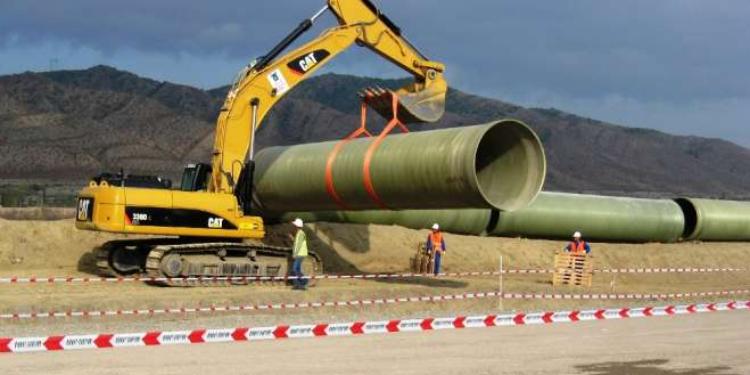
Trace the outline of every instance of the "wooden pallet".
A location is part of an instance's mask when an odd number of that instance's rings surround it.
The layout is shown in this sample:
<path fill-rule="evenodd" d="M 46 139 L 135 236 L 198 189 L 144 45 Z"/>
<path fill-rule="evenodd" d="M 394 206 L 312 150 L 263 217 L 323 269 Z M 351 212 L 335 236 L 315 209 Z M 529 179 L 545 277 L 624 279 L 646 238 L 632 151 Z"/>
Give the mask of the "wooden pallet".
<path fill-rule="evenodd" d="M 554 260 L 553 286 L 562 285 L 573 285 L 590 287 L 592 285 L 593 269 L 593 257 L 586 254 L 577 254 L 566 252 L 556 252 Z"/>
<path fill-rule="evenodd" d="M 419 242 L 417 246 L 417 250 L 414 257 L 410 258 L 411 268 L 412 272 L 421 274 L 426 273 L 432 273 L 434 270 L 434 261 L 431 253 L 426 250 L 426 242 Z"/>

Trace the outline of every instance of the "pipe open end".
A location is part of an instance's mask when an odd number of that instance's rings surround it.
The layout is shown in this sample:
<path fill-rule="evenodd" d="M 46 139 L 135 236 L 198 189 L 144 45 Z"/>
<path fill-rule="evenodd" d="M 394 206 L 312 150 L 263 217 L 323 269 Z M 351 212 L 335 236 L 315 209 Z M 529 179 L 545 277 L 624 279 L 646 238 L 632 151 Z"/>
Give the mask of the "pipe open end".
<path fill-rule="evenodd" d="M 696 208 L 693 202 L 688 198 L 677 198 L 673 200 L 680 206 L 683 213 L 685 225 L 682 234 L 682 239 L 686 240 L 690 240 L 695 238 L 697 234 L 698 224 L 698 213 Z"/>
<path fill-rule="evenodd" d="M 477 147 L 475 167 L 479 190 L 487 202 L 497 209 L 505 211 L 513 211 L 527 206 L 534 200 L 541 190 L 544 183 L 546 172 L 546 161 L 542 143 L 533 130 L 523 123 L 516 120 L 500 120 L 487 130 Z"/>

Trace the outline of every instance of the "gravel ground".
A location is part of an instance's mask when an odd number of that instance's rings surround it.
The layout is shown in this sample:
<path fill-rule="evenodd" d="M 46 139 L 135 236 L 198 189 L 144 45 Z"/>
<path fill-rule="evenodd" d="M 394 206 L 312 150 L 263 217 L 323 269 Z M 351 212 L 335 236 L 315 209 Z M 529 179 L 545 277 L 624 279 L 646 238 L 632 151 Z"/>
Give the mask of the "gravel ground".
<path fill-rule="evenodd" d="M 750 374 L 750 358 L 747 354 L 747 338 L 750 333 L 750 313 L 745 310 L 680 316 L 531 326 L 504 327 L 394 334 L 255 342 L 168 346 L 6 355 L 0 361 L 0 371 L 4 374 L 73 374 L 90 373 L 95 369 L 97 374 L 139 374 L 143 373 L 182 374 L 206 372 L 230 373 L 379 374 L 586 374 L 611 375 L 624 374 L 647 375 Z"/>

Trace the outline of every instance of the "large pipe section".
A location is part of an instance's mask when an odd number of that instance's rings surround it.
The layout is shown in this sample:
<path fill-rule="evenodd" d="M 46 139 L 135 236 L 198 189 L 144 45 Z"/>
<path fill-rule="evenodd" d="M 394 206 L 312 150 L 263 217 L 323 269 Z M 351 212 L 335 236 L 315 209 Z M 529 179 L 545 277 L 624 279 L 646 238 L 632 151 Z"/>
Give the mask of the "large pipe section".
<path fill-rule="evenodd" d="M 581 231 L 586 239 L 631 242 L 673 242 L 678 240 L 682 234 L 684 225 L 683 215 L 679 205 L 672 200 L 632 198 L 544 192 L 528 207 L 515 212 L 501 212 L 495 226 L 490 231 L 492 235 L 549 238 L 570 238 L 574 231 Z"/>
<path fill-rule="evenodd" d="M 499 236 L 517 236 L 543 238 L 569 238 L 574 231 L 581 231 L 586 239 L 607 241 L 648 242 L 654 241 L 667 242 L 677 241 L 683 233 L 684 221 L 681 207 L 672 200 L 631 198 L 547 192 L 542 192 L 530 206 L 514 212 L 501 212 L 485 209 L 375 211 L 341 212 L 288 213 L 281 220 L 291 220 L 295 215 L 307 220 L 397 225 L 417 229 L 429 228 L 436 221 L 445 231 L 466 234 L 487 234 Z"/>
<path fill-rule="evenodd" d="M 691 198 L 679 198 L 675 200 L 684 211 L 685 223 L 683 238 L 687 240 L 730 241 L 745 241 L 750 240 L 750 202 Z"/>
<path fill-rule="evenodd" d="M 502 120 L 481 125 L 393 135 L 382 138 L 371 138 L 267 148 L 257 153 L 254 183 L 254 201 L 259 210 L 265 214 L 299 211 L 389 209 L 491 208 L 512 211 L 526 206 L 536 197 L 542 187 L 546 172 L 546 163 L 541 141 L 529 127 L 517 120 Z"/>
<path fill-rule="evenodd" d="M 390 211 L 386 210 L 358 211 L 341 211 L 289 213 L 278 218 L 287 222 L 298 216 L 308 221 L 348 222 L 366 224 L 398 225 L 416 229 L 426 229 L 436 222 L 447 232 L 466 234 L 487 234 L 499 236 L 515 236 L 545 238 L 569 238 L 572 231 L 581 230 L 586 239 L 606 241 L 649 242 L 671 242 L 679 240 L 728 241 L 750 241 L 750 202 L 688 198 L 679 198 L 674 200 L 626 198 L 546 192 L 542 192 L 529 207 L 513 212 L 501 212 L 485 209 L 421 210 Z"/>

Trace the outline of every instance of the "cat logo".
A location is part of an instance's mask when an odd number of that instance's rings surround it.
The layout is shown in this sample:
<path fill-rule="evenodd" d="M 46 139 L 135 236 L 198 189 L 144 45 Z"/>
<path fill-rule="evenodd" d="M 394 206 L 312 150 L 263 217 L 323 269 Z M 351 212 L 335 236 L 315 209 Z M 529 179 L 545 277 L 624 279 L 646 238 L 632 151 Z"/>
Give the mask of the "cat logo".
<path fill-rule="evenodd" d="M 299 65 L 301 69 L 305 72 L 306 72 L 315 65 L 317 64 L 317 60 L 315 58 L 314 53 L 310 53 L 301 60 L 299 61 Z"/>
<path fill-rule="evenodd" d="M 219 218 L 209 217 L 208 220 L 208 227 L 211 228 L 219 228 L 219 229 L 223 227 L 223 223 L 224 219 L 223 218 Z"/>
<path fill-rule="evenodd" d="M 309 71 L 330 55 L 328 51 L 322 49 L 318 49 L 307 54 L 294 59 L 287 64 L 287 67 L 294 72 L 300 75 L 307 73 Z"/>

